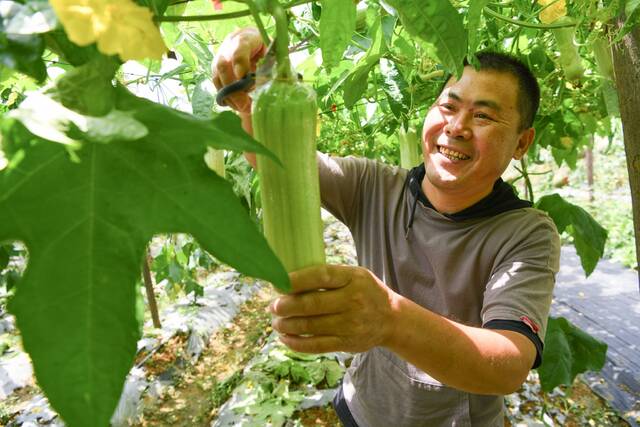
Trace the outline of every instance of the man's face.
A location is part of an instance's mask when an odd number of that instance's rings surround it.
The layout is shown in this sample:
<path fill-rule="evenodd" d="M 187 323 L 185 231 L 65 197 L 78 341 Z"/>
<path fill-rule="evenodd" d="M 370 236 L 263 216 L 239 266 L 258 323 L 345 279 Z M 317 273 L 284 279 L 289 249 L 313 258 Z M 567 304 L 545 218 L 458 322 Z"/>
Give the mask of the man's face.
<path fill-rule="evenodd" d="M 452 78 L 425 118 L 422 137 L 422 144 L 426 174 L 426 182 L 422 185 L 428 185 L 435 191 L 442 191 L 446 194 L 455 194 L 475 202 L 489 193 L 494 183 L 502 174 L 512 158 L 519 159 L 524 155 L 533 138 L 533 129 L 520 131 L 521 118 L 517 106 L 518 87 L 516 78 L 510 74 L 492 71 L 476 71 L 471 67 L 465 67 L 463 74 L 459 80 Z"/>

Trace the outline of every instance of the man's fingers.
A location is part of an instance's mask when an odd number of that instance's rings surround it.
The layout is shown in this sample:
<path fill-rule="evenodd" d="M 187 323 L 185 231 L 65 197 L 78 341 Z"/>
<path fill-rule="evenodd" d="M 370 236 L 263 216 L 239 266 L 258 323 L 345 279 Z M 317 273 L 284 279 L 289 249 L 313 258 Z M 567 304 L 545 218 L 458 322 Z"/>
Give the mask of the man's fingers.
<path fill-rule="evenodd" d="M 271 312 L 280 317 L 307 316 L 311 316 L 342 313 L 348 309 L 347 303 L 348 299 L 344 292 L 340 290 L 330 290 L 326 291 L 311 292 L 300 294 L 282 296 L 273 301 L 270 307 Z"/>
<path fill-rule="evenodd" d="M 288 317 L 290 318 L 275 317 L 272 321 L 272 327 L 279 332 L 289 335 L 336 335 L 336 331 L 340 331 L 344 329 L 340 327 L 344 322 L 343 316 L 337 315 L 322 315 L 324 316 L 300 317 Z"/>
<path fill-rule="evenodd" d="M 218 90 L 243 78 L 251 71 L 255 71 L 257 62 L 265 54 L 266 50 L 259 33 L 257 29 L 242 29 L 233 34 L 223 42 L 216 57 L 214 68 L 214 84 Z M 225 100 L 226 104 L 231 107 L 240 112 L 250 112 L 251 106 L 251 99 L 246 92 L 236 92 L 228 96 Z"/>
<path fill-rule="evenodd" d="M 235 74 L 238 78 L 242 78 L 251 71 L 255 71 L 257 62 L 265 55 L 266 48 L 257 29 L 248 29 L 237 34 L 235 47 L 230 58 L 233 64 L 233 69 Z"/>
<path fill-rule="evenodd" d="M 295 271 L 289 274 L 290 279 L 292 286 L 292 293 L 297 293 L 320 289 L 337 289 L 348 285 L 356 275 L 360 274 L 359 268 L 351 266 L 333 265 L 324 265 L 320 266 L 314 266 Z"/>
<path fill-rule="evenodd" d="M 220 89 L 224 86 L 221 81 L 219 76 L 216 74 L 213 78 L 213 82 L 215 87 L 219 90 Z"/>
<path fill-rule="evenodd" d="M 225 102 L 233 107 L 237 112 L 247 113 L 251 111 L 251 100 L 249 96 L 246 92 L 241 91 L 231 94 L 225 98 Z"/>
<path fill-rule="evenodd" d="M 324 353 L 338 351 L 344 351 L 345 345 L 343 338 L 332 336 L 321 336 L 303 337 L 292 335 L 280 335 L 280 341 L 292 350 L 304 353 L 311 353 L 315 354 L 320 353 Z"/>
<path fill-rule="evenodd" d="M 233 69 L 233 65 L 230 61 L 220 60 L 216 64 L 216 75 L 219 79 L 222 86 L 228 85 L 234 82 L 239 79 L 235 75 Z"/>

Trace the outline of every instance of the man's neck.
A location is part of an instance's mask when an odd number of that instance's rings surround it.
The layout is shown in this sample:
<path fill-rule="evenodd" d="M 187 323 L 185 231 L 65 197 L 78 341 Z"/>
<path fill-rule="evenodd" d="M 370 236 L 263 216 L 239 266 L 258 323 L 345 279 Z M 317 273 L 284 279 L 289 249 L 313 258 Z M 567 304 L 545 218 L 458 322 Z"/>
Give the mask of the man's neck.
<path fill-rule="evenodd" d="M 464 190 L 457 191 L 441 190 L 431 184 L 425 175 L 422 180 L 421 186 L 422 190 L 429 201 L 438 212 L 445 214 L 453 214 L 461 211 L 475 204 L 487 196 L 492 192 L 493 187 L 489 187 L 483 191 L 479 192 L 474 188 L 472 192 Z"/>

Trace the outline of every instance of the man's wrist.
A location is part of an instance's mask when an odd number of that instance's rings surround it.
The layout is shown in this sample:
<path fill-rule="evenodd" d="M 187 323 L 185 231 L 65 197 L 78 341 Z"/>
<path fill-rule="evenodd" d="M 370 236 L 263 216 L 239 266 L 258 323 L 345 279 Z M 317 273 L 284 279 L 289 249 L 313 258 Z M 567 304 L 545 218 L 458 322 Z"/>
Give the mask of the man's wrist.
<path fill-rule="evenodd" d="M 242 127 L 245 131 L 245 132 L 251 136 L 253 136 L 252 117 L 251 113 L 249 112 L 238 112 L 238 114 L 241 120 Z"/>
<path fill-rule="evenodd" d="M 388 321 L 386 323 L 386 330 L 383 336 L 383 341 L 381 345 L 391 350 L 395 347 L 402 334 L 403 306 L 404 308 L 406 298 L 399 294 L 389 289 L 389 306 L 390 308 Z"/>

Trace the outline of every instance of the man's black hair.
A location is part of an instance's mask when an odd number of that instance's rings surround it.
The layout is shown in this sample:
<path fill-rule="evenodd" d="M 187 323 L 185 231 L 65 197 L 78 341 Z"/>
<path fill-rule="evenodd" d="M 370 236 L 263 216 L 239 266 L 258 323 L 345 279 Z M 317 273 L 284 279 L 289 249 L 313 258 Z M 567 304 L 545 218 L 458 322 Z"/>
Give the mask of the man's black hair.
<path fill-rule="evenodd" d="M 518 92 L 517 97 L 518 109 L 521 117 L 520 130 L 530 128 L 533 124 L 540 102 L 540 89 L 535 77 L 529 68 L 520 60 L 514 56 L 504 53 L 493 51 L 482 51 L 475 54 L 479 67 L 479 71 L 496 71 L 510 74 L 516 78 L 518 85 Z M 450 76 L 446 79 L 440 94 L 450 79 Z M 464 65 L 468 66 L 472 65 L 465 58 Z"/>

